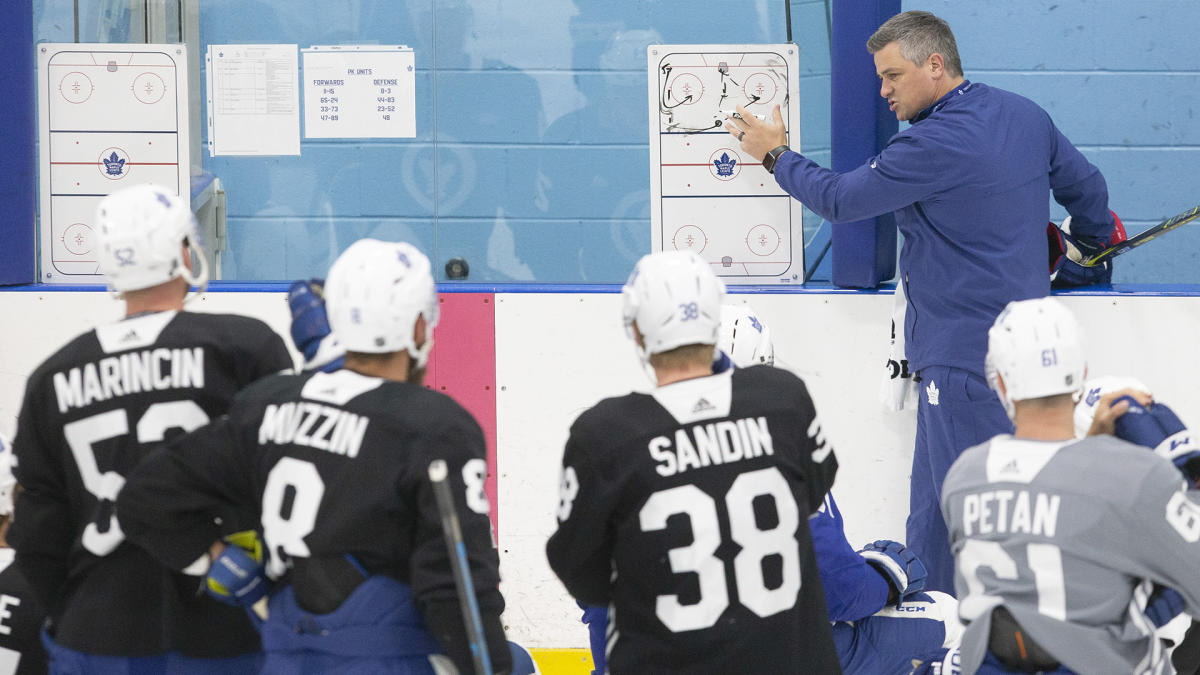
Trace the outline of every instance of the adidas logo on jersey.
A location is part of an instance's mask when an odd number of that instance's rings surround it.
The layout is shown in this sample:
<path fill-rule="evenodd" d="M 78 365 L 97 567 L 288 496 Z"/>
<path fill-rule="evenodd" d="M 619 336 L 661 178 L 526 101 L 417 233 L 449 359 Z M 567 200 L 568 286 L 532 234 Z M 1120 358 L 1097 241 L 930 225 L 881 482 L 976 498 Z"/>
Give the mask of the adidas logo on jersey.
<path fill-rule="evenodd" d="M 1019 471 L 1019 467 L 1016 458 L 1011 459 L 1000 469 L 1000 473 L 1013 473 Z"/>
<path fill-rule="evenodd" d="M 136 330 L 137 329 L 131 329 L 129 332 L 122 336 L 119 340 L 120 343 L 126 343 L 140 340 L 140 337 Z"/>
<path fill-rule="evenodd" d="M 706 399 L 701 397 L 691 411 L 694 413 L 698 413 L 715 409 L 715 406 Z"/>

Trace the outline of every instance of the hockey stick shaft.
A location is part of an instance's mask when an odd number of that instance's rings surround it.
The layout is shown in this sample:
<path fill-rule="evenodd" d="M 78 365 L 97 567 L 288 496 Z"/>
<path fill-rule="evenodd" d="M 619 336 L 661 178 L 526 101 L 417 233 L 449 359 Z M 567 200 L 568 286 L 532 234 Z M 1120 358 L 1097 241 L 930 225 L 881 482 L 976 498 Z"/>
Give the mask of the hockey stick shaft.
<path fill-rule="evenodd" d="M 1200 217 L 1200 206 L 1196 206 L 1182 213 L 1167 219 L 1136 235 L 1103 250 L 1080 263 L 1083 267 L 1092 267 L 1145 243 L 1160 235 L 1177 228 Z"/>
<path fill-rule="evenodd" d="M 476 675 L 489 675 L 493 674 L 479 607 L 469 569 L 469 563 L 459 521 L 450 486 L 447 480 L 448 470 L 445 460 L 437 459 L 430 463 L 428 471 L 441 519 L 443 534 L 446 543 L 459 601 L 468 638 Z"/>

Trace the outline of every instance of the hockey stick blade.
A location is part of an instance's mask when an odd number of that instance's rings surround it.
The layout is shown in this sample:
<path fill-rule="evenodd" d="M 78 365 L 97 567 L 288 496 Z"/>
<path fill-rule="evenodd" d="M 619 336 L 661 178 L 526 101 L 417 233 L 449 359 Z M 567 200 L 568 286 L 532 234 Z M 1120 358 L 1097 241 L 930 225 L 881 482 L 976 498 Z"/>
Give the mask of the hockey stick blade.
<path fill-rule="evenodd" d="M 1163 221 L 1136 235 L 1103 250 L 1080 263 L 1084 267 L 1093 267 L 1120 254 L 1144 244 L 1160 235 L 1175 229 L 1200 217 L 1200 206 L 1196 206 L 1184 212 Z"/>
<path fill-rule="evenodd" d="M 476 675 L 493 675 L 491 660 L 483 629 L 481 615 L 470 572 L 467 554 L 450 486 L 447 480 L 449 468 L 443 459 L 435 459 L 429 465 L 427 470 L 433 489 L 441 521 L 443 533 L 448 552 Z"/>

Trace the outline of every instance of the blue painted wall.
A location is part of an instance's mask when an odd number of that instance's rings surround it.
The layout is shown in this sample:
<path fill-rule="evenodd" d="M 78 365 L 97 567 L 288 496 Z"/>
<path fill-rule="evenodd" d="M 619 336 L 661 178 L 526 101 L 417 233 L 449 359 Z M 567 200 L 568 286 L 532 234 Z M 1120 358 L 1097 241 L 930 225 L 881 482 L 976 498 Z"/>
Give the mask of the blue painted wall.
<path fill-rule="evenodd" d="M 652 43 L 749 43 L 786 41 L 784 0 L 739 3 L 735 12 L 727 4 L 632 0 L 604 2 L 554 0 L 520 3 L 485 0 L 394 3 L 388 0 L 350 2 L 209 0 L 202 4 L 201 33 L 203 43 L 294 42 L 302 46 L 348 42 L 407 44 L 415 48 L 417 65 L 417 137 L 412 140 L 303 141 L 301 158 L 205 157 L 205 169 L 219 175 L 228 191 L 229 246 L 223 271 L 228 279 L 281 279 L 323 274 L 338 252 L 358 237 L 405 238 L 429 253 L 439 274 L 449 257 L 466 257 L 471 269 L 470 281 L 619 282 L 650 245 L 646 46 Z M 805 145 L 817 157 L 829 161 L 829 57 L 825 2 L 793 2 L 793 38 L 802 48 L 801 92 L 805 105 L 802 133 Z"/>
<path fill-rule="evenodd" d="M 0 219 L 0 285 L 23 284 L 36 281 L 34 236 L 36 180 L 35 143 L 36 98 L 34 79 L 34 52 L 32 48 L 33 19 L 30 5 L 21 3 L 0 4 L 0 60 L 4 65 L 0 70 L 0 90 L 8 93 L 8 98 L 0 108 L 0 157 L 4 157 L 7 167 L 0 185 L 0 204 L 4 204 L 3 215 Z"/>
<path fill-rule="evenodd" d="M 223 271 L 226 279 L 273 280 L 323 274 L 340 250 L 360 236 L 409 239 L 430 255 L 438 274 L 449 257 L 464 256 L 471 265 L 470 282 L 620 283 L 635 260 L 649 249 L 648 137 L 645 48 L 648 43 L 784 42 L 784 0 L 739 0 L 711 3 L 676 0 L 290 0 L 206 0 L 200 4 L 202 48 L 210 43 L 407 44 L 416 49 L 418 138 L 395 141 L 303 141 L 301 157 L 210 158 L 205 150 L 205 169 L 220 176 L 229 193 L 229 245 Z M 903 9 L 928 9 L 946 18 L 956 31 L 967 77 L 1024 94 L 1046 107 L 1065 133 L 1105 172 L 1115 208 L 1133 233 L 1200 201 L 1194 169 L 1200 159 L 1200 70 L 1189 28 L 1200 22 L 1200 3 L 1189 0 L 1011 0 L 931 0 L 903 3 Z M 824 0 L 791 0 L 793 39 L 801 48 L 802 141 L 806 154 L 828 166 L 830 125 L 828 3 Z M 1117 282 L 1200 282 L 1200 225 L 1191 225 L 1118 259 Z M 73 26 L 65 2 L 34 0 L 36 40 L 70 40 Z M 105 21 L 116 22 L 87 1 L 81 3 L 81 40 L 96 40 Z M 818 223 L 807 219 L 808 237 Z"/>
<path fill-rule="evenodd" d="M 1189 0 L 1090 0 L 982 2 L 954 0 L 932 0 L 924 2 L 903 2 L 904 9 L 925 9 L 945 18 L 955 32 L 966 77 L 1023 94 L 1046 108 L 1062 131 L 1104 172 L 1110 191 L 1110 205 L 1132 234 L 1200 203 L 1200 51 L 1192 34 L 1200 16 L 1200 3 Z M 1200 282 L 1200 226 L 1193 223 L 1117 258 L 1113 282 Z M 1066 213 L 1054 203 L 1052 217 L 1060 220 Z"/>

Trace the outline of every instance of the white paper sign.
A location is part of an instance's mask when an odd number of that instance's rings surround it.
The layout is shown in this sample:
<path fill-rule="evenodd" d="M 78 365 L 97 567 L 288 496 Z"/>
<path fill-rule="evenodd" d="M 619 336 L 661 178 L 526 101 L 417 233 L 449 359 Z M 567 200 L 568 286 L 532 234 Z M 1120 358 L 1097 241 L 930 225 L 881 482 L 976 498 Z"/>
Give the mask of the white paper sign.
<path fill-rule="evenodd" d="M 414 51 L 406 46 L 313 46 L 302 51 L 305 100 L 304 117 L 305 138 L 411 138 L 416 136 Z"/>
<path fill-rule="evenodd" d="M 187 69 L 186 49 L 180 44 L 44 44 L 38 45 L 39 146 L 41 227 L 40 232 L 41 280 L 48 283 L 102 282 L 95 253 L 93 222 L 97 203 L 107 194 L 132 185 L 151 183 L 188 201 L 190 182 Z"/>
<path fill-rule="evenodd" d="M 207 70 L 209 147 L 210 155 L 300 155 L 297 44 L 262 44 L 258 45 L 209 45 L 206 57 Z"/>

